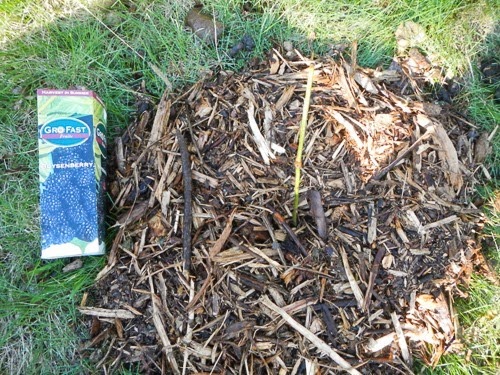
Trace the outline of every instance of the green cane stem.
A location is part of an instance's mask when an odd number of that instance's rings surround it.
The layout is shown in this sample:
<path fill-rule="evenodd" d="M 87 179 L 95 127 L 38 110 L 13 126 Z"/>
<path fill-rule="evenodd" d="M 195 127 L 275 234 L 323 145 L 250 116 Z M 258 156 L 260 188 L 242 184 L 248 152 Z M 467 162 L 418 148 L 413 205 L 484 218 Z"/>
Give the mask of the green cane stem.
<path fill-rule="evenodd" d="M 302 156 L 306 129 L 308 121 L 308 117 L 311 95 L 314 72 L 314 67 L 310 66 L 307 70 L 308 70 L 308 77 L 305 97 L 302 116 L 300 125 L 299 134 L 298 146 L 296 158 L 295 163 L 295 176 L 294 195 L 294 199 L 293 220 L 294 226 L 297 226 L 297 220 L 299 200 L 299 192 L 301 176 L 302 160 Z"/>

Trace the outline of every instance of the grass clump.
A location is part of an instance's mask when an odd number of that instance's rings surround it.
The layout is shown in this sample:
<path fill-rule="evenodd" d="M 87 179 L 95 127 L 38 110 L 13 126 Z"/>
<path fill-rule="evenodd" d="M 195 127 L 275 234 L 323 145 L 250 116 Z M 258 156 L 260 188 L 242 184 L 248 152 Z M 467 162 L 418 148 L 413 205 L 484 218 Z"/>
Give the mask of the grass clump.
<path fill-rule="evenodd" d="M 498 373 L 498 367 L 500 363 L 500 351 L 497 340 L 500 336 L 500 287 L 481 276 L 474 276 L 468 290 L 469 295 L 468 299 L 460 299 L 456 301 L 455 307 L 458 312 L 458 318 L 461 324 L 462 330 L 460 338 L 464 345 L 463 352 L 458 354 L 448 354 L 442 358 L 439 364 L 433 369 L 421 366 L 419 373 L 437 375 L 473 375 L 477 374 L 494 375 Z"/>
<path fill-rule="evenodd" d="M 27 254 L 24 259 L 3 259 L 3 264 L 0 270 L 0 305 L 0 360 L 2 372 L 11 374 L 46 373 L 53 371 L 57 373 L 79 373 L 86 364 L 76 356 L 82 335 L 80 319 L 76 310 L 80 300 L 82 291 L 91 285 L 93 279 L 88 275 L 94 275 L 103 265 L 103 258 L 85 258 L 84 267 L 74 272 L 65 274 L 61 270 L 66 261 L 60 260 L 49 263 L 31 259 Z M 19 272 L 19 269 L 8 269 L 5 264 L 20 266 L 23 262 L 26 268 L 24 272 Z M 11 277 L 15 271 L 19 277 Z"/>
<path fill-rule="evenodd" d="M 399 1 L 377 0 L 378 1 L 362 0 L 348 1 L 282 0 L 274 3 L 284 11 L 284 17 L 290 25 L 301 30 L 306 35 L 313 33 L 319 42 L 337 44 L 343 42 L 359 41 L 359 61 L 361 65 L 375 66 L 381 63 L 389 63 L 395 51 L 394 32 L 401 23 L 411 21 L 420 25 L 426 33 L 423 41 L 417 46 L 426 52 L 433 63 L 446 69 L 450 75 L 462 74 L 468 69 L 471 58 L 478 53 L 481 47 L 481 42 L 487 34 L 491 33 L 498 15 L 499 7 L 494 1 L 469 2 L 461 0 Z"/>
<path fill-rule="evenodd" d="M 426 369 L 422 372 L 433 374 L 497 374 L 500 363 L 500 353 L 498 342 L 500 335 L 500 287 L 497 282 L 500 274 L 500 165 L 500 135 L 498 131 L 491 141 L 492 151 L 485 165 L 488 171 L 490 180 L 478 189 L 478 195 L 485 203 L 483 210 L 486 216 L 486 223 L 483 232 L 483 251 L 487 265 L 492 273 L 488 275 L 473 274 L 471 282 L 466 291 L 469 297 L 457 300 L 455 306 L 461 327 L 460 338 L 464 344 L 464 354 L 453 354 L 445 356 L 434 370 Z M 479 125 L 479 130 L 491 134 L 500 123 L 500 110 L 496 101 L 495 94 L 500 87 L 500 80 L 495 81 L 484 78 L 479 68 L 482 64 L 478 64 L 473 69 L 467 82 L 467 89 L 459 99 L 467 110 L 468 114 L 475 124 Z M 498 56 L 500 49 L 500 39 L 497 33 L 489 34 L 479 59 L 488 64 L 495 62 L 500 63 Z"/>
<path fill-rule="evenodd" d="M 184 16 L 195 1 L 138 0 L 132 3 L 125 1 L 50 1 L 4 0 L 0 4 L 0 97 L 3 105 L 0 111 L 0 259 L 0 373 L 24 374 L 37 373 L 83 373 L 88 365 L 75 355 L 84 332 L 80 332 L 79 317 L 76 308 L 82 293 L 90 284 L 105 258 L 85 258 L 83 269 L 64 274 L 61 270 L 67 260 L 40 261 L 38 221 L 38 159 L 36 139 L 36 87 L 59 88 L 84 86 L 97 92 L 106 103 L 109 121 L 109 139 L 126 127 L 134 110 L 134 93 L 143 80 L 151 96 L 158 99 L 166 86 L 152 70 L 149 63 L 156 64 L 176 88 L 194 82 L 213 66 L 236 70 L 241 68 L 253 57 L 264 57 L 273 44 L 290 41 L 306 54 L 327 52 L 359 40 L 359 65 L 389 64 L 396 48 L 394 33 L 400 23 L 410 21 L 420 24 L 426 33 L 418 47 L 428 55 L 434 64 L 442 66 L 451 76 L 469 72 L 476 55 L 496 44 L 482 43 L 500 13 L 495 1 L 435 0 L 418 1 L 356 0 L 323 1 L 319 0 L 280 0 L 274 1 L 204 0 L 206 10 L 215 14 L 225 24 L 225 33 L 216 47 L 208 47 L 184 29 Z M 499 111 L 490 92 L 476 77 L 462 98 L 476 122 L 490 130 L 499 122 Z M 488 299 L 495 290 L 486 296 L 480 292 L 487 288 L 478 281 L 471 290 L 471 306 L 464 300 L 459 307 L 466 326 L 481 330 L 493 321 L 482 319 L 490 313 L 471 308 L 483 301 L 486 311 L 495 301 Z M 226 53 L 245 33 L 255 40 L 255 51 L 241 53 L 234 59 Z M 487 354 L 480 346 L 475 353 L 486 356 L 477 369 L 484 364 L 488 372 L 499 353 L 491 349 Z M 498 164 L 499 146 L 497 141 L 491 161 Z M 435 371 L 456 370 L 442 366 Z M 484 337 L 493 337 L 490 330 Z"/>

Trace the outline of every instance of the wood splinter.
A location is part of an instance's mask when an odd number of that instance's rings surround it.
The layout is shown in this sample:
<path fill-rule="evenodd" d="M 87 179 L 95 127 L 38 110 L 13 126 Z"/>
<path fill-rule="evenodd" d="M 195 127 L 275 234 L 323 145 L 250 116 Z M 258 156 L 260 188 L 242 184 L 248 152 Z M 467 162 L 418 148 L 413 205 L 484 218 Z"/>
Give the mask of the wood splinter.
<path fill-rule="evenodd" d="M 183 177 L 184 199 L 184 213 L 182 234 L 183 246 L 183 268 L 184 274 L 189 275 L 191 267 L 191 239 L 192 217 L 192 181 L 190 163 L 190 158 L 185 139 L 181 132 L 177 128 L 176 135 L 179 145 L 179 149 L 181 157 L 182 173 Z"/>
<path fill-rule="evenodd" d="M 345 371 L 353 375 L 362 375 L 359 371 L 354 368 L 332 348 L 325 342 L 308 329 L 299 323 L 281 308 L 273 303 L 267 296 L 263 296 L 259 301 L 260 303 L 281 316 L 285 321 L 289 325 L 301 335 L 314 344 L 319 351 L 327 355 Z"/>

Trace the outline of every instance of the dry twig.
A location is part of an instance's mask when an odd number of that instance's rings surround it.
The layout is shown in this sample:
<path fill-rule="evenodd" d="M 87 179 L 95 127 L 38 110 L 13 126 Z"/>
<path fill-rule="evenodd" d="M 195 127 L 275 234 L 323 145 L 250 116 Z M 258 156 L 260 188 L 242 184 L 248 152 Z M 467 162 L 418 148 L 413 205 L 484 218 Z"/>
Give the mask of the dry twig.
<path fill-rule="evenodd" d="M 185 140 L 181 132 L 177 129 L 176 136 L 179 144 L 179 148 L 181 156 L 184 192 L 184 215 L 182 235 L 183 243 L 183 269 L 186 274 L 190 274 L 191 264 L 191 238 L 192 216 L 192 185 L 190 161 L 189 154 Z"/>

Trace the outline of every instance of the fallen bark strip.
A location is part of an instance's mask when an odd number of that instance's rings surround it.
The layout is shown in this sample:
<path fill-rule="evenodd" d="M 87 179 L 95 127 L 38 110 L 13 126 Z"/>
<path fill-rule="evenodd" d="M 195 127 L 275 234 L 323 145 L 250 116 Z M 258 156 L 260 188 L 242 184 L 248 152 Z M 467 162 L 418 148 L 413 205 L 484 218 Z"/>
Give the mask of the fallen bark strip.
<path fill-rule="evenodd" d="M 362 375 L 359 371 L 355 369 L 333 349 L 326 343 L 305 327 L 296 321 L 281 308 L 273 303 L 267 296 L 263 296 L 260 300 L 260 303 L 281 316 L 290 326 L 316 346 L 319 350 L 327 355 L 344 370 L 351 374 L 358 375 Z"/>
<path fill-rule="evenodd" d="M 185 274 L 189 274 L 191 267 L 191 239 L 192 217 L 192 181 L 189 154 L 185 139 L 180 130 L 176 130 L 176 136 L 178 141 L 181 158 L 184 193 L 184 213 L 182 234 L 183 246 L 183 270 Z"/>
<path fill-rule="evenodd" d="M 328 235 L 326 219 L 321 198 L 321 194 L 316 189 L 310 189 L 307 196 L 310 209 L 311 213 L 316 223 L 316 227 L 318 235 L 323 239 L 326 239 Z"/>

